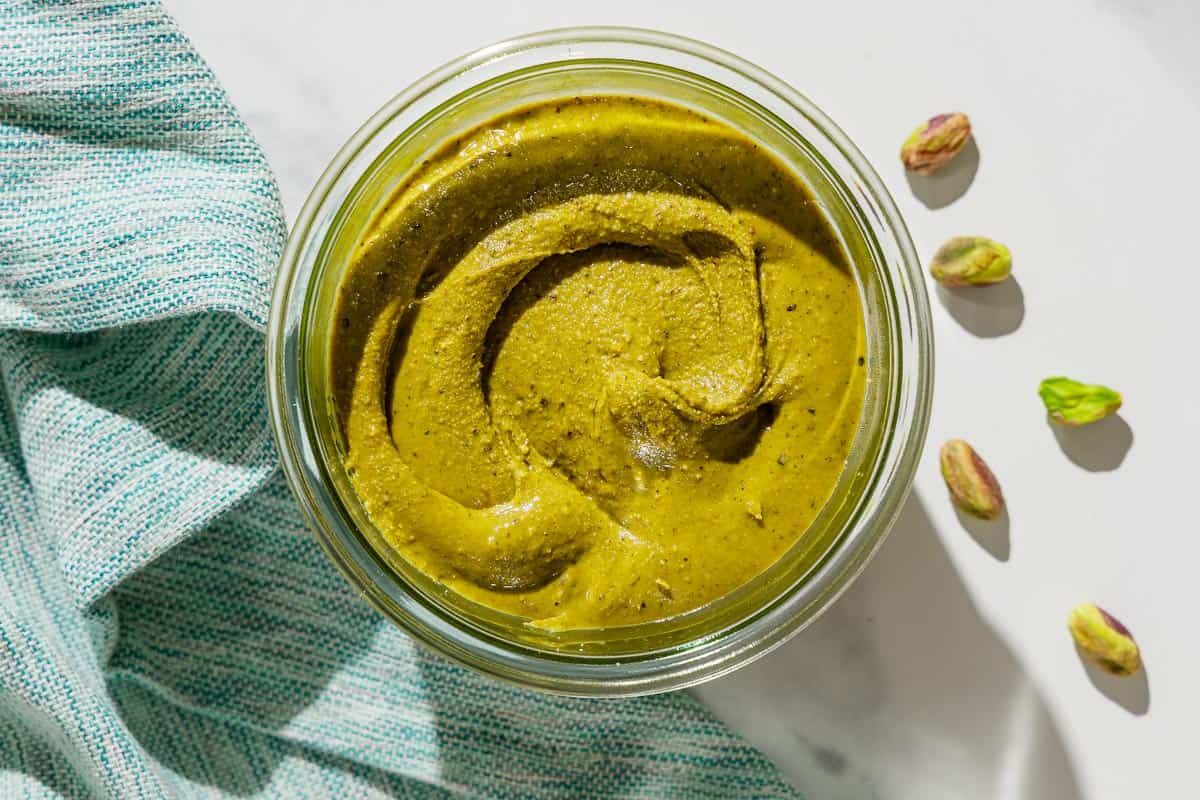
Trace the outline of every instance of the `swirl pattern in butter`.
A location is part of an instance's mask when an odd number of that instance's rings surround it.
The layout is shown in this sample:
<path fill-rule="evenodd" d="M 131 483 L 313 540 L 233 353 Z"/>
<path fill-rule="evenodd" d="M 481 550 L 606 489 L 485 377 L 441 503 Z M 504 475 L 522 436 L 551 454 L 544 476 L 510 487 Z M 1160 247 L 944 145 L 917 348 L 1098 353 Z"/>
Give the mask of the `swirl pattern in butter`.
<path fill-rule="evenodd" d="M 475 601 L 558 630 L 627 624 L 683 613 L 717 599 L 762 571 L 802 538 L 838 482 L 858 423 L 865 376 L 863 328 L 858 290 L 828 224 L 805 186 L 777 160 L 730 127 L 682 108 L 637 98 L 595 97 L 532 105 L 481 125 L 443 147 L 406 178 L 364 236 L 343 276 L 330 351 L 336 409 L 345 436 L 346 466 L 365 511 L 390 545 L 418 568 Z"/>

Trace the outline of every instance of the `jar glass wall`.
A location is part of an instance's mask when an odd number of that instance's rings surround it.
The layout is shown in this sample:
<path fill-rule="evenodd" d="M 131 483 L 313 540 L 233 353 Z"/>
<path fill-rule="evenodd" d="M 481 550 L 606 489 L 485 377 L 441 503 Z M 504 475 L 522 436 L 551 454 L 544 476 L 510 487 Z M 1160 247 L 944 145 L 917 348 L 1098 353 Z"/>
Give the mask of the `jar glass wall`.
<path fill-rule="evenodd" d="M 841 593 L 879 547 L 909 490 L 926 431 L 932 384 L 932 334 L 920 269 L 904 224 L 877 175 L 841 131 L 812 103 L 771 75 L 729 54 L 703 44 L 655 32 L 606 28 L 581 28 L 536 34 L 476 51 L 423 78 L 383 107 L 339 151 L 312 192 L 289 238 L 274 291 L 267 352 L 269 403 L 285 473 L 322 546 L 351 583 L 387 617 L 430 647 L 473 668 L 521 685 L 572 694 L 621 695 L 669 690 L 709 679 L 749 662 L 800 630 Z M 867 338 L 868 383 L 860 425 L 839 485 L 814 523 L 789 551 L 767 570 L 727 596 L 686 614 L 636 625 L 552 632 L 471 602 L 409 565 L 383 538 L 359 504 L 343 465 L 344 447 L 330 393 L 329 338 L 338 283 L 367 226 L 413 168 L 448 140 L 519 105 L 575 95 L 632 95 L 669 101 L 719 119 L 760 144 L 803 179 L 834 226 L 860 291 Z"/>

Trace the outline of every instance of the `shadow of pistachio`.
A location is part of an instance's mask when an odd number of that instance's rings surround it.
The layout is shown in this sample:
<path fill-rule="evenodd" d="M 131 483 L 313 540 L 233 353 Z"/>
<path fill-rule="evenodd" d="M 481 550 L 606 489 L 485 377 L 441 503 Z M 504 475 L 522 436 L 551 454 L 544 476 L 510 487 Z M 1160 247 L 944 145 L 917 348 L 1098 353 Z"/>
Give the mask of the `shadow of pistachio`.
<path fill-rule="evenodd" d="M 1015 276 L 1011 276 L 1006 280 L 995 285 L 951 288 L 938 285 L 937 292 L 942 305 L 961 327 L 979 338 L 994 338 L 1012 333 L 1020 327 L 1025 317 L 1025 307 L 1023 291 Z"/>
<path fill-rule="evenodd" d="M 1133 443 L 1134 437 L 1132 429 L 1120 414 L 1115 414 L 1096 422 L 1080 426 L 1067 426 L 1055 422 L 1047 416 L 1047 421 L 1062 451 L 1074 464 L 1092 472 L 1114 471 L 1122 464 Z"/>
<path fill-rule="evenodd" d="M 985 520 L 972 516 L 955 506 L 955 511 L 962 527 L 981 548 L 998 561 L 1007 562 L 1011 554 L 1010 517 L 1007 504 L 1000 516 L 992 520 Z"/>
<path fill-rule="evenodd" d="M 928 209 L 939 209 L 949 205 L 964 195 L 972 183 L 978 170 L 980 161 L 980 153 L 974 135 L 959 154 L 950 163 L 931 175 L 921 175 L 906 171 L 906 178 L 913 193 Z"/>

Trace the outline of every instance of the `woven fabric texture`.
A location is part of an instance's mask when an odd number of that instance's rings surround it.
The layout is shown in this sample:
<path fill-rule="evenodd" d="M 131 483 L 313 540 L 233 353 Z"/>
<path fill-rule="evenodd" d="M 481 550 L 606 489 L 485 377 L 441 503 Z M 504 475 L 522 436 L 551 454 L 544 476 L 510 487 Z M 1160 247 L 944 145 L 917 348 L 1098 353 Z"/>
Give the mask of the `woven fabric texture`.
<path fill-rule="evenodd" d="M 277 190 L 266 159 L 205 64 L 159 5 L 147 2 L 0 2 L 0 797 L 406 797 L 410 796 L 730 798 L 796 796 L 775 768 L 684 693 L 616 702 L 562 699 L 507 688 L 424 652 L 360 601 L 325 559 L 304 526 L 281 478 L 268 430 L 263 381 L 263 335 L 270 281 L 286 235 Z"/>

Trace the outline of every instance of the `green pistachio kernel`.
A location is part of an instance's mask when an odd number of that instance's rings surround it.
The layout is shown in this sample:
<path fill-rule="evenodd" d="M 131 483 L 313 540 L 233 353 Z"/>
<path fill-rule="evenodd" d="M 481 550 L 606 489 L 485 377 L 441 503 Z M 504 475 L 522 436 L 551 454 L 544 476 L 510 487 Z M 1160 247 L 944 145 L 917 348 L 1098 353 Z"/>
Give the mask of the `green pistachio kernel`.
<path fill-rule="evenodd" d="M 988 520 L 998 518 L 1004 509 L 1004 499 L 997 479 L 984 461 L 966 441 L 956 439 L 945 442 L 940 452 L 940 462 L 942 474 L 952 499 L 965 512 L 982 519 Z"/>
<path fill-rule="evenodd" d="M 995 284 L 1009 278 L 1012 266 L 1012 257 L 1008 248 L 1002 244 L 982 236 L 961 236 L 950 239 L 937 250 L 930 265 L 930 272 L 935 279 L 944 285 L 954 287 Z"/>
<path fill-rule="evenodd" d="M 1038 392 L 1051 418 L 1060 423 L 1072 426 L 1085 425 L 1099 420 L 1117 411 L 1122 405 L 1122 397 L 1118 392 L 1101 385 L 1089 385 L 1064 377 L 1051 377 L 1042 381 Z"/>
<path fill-rule="evenodd" d="M 1093 603 L 1084 603 L 1075 607 L 1069 614 L 1068 627 L 1077 645 L 1086 656 L 1107 672 L 1120 676 L 1128 676 L 1137 672 L 1141 665 L 1140 651 L 1127 628 L 1119 621 Z"/>
<path fill-rule="evenodd" d="M 970 119 L 964 114 L 956 112 L 936 115 L 915 129 L 903 143 L 900 154 L 902 162 L 909 171 L 922 175 L 931 173 L 948 163 L 964 148 L 971 136 Z"/>

